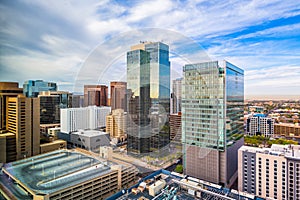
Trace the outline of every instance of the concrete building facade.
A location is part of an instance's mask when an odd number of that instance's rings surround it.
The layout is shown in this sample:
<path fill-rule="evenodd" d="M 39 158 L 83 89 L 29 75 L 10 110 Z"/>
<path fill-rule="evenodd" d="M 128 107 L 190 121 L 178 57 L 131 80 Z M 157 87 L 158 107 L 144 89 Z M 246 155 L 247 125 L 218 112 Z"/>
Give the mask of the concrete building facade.
<path fill-rule="evenodd" d="M 94 106 L 92 105 L 99 106 L 108 106 L 108 87 L 105 85 L 84 85 L 84 106 Z"/>
<path fill-rule="evenodd" d="M 101 146 L 109 146 L 110 144 L 110 138 L 108 133 L 94 130 L 87 130 L 85 131 L 81 130 L 83 131 L 73 132 L 71 133 L 69 142 L 76 146 L 86 150 L 95 152 L 99 152 Z"/>
<path fill-rule="evenodd" d="M 281 123 L 279 124 L 274 124 L 274 134 L 277 136 L 283 136 L 287 138 L 296 138 L 300 139 L 300 126 L 299 124 Z"/>
<path fill-rule="evenodd" d="M 6 117 L 7 125 L 7 131 L 15 135 L 16 137 L 16 159 L 21 159 L 39 154 L 40 136 L 40 126 L 39 122 L 40 118 L 39 111 L 39 103 L 40 103 L 38 98 L 27 98 L 21 95 L 17 97 L 9 97 L 7 100 L 7 113 Z"/>
<path fill-rule="evenodd" d="M 107 115 L 106 118 L 106 132 L 109 133 L 111 138 L 116 138 L 119 142 L 123 142 L 125 141 L 127 137 L 126 130 L 127 127 L 125 126 L 127 125 L 126 121 L 127 117 L 127 113 L 122 110 L 124 109 L 115 109 L 117 110 L 112 110 L 111 114 Z"/>
<path fill-rule="evenodd" d="M 274 137 L 274 127 L 275 119 L 271 118 L 256 116 L 252 116 L 247 119 L 246 130 L 247 134 L 252 136 L 255 135 L 262 135 L 266 137 Z"/>
<path fill-rule="evenodd" d="M 170 126 L 170 139 L 171 141 L 181 143 L 182 135 L 181 119 L 182 115 L 180 111 L 179 113 L 174 114 L 170 114 L 169 122 Z"/>
<path fill-rule="evenodd" d="M 171 106 L 172 108 L 171 113 L 176 113 L 181 112 L 181 108 L 182 94 L 182 84 L 183 78 L 179 78 L 175 80 L 173 80 L 172 85 L 172 90 L 171 99 L 172 101 Z"/>
<path fill-rule="evenodd" d="M 16 160 L 16 135 L 8 132 L 6 127 L 7 121 L 7 101 L 9 97 L 16 97 L 21 94 L 23 93 L 23 89 L 19 88 L 19 84 L 16 82 L 0 82 L 0 163 L 2 163 L 11 162 Z"/>
<path fill-rule="evenodd" d="M 19 88 L 19 84 L 16 82 L 0 82 L 0 130 L 6 130 L 6 108 L 7 104 L 6 102 L 8 97 L 17 97 L 18 95 L 23 93 L 23 89 L 21 88 Z"/>
<path fill-rule="evenodd" d="M 240 164 L 238 171 L 238 187 L 239 191 L 251 193 L 263 198 L 270 198 L 282 200 L 287 199 L 299 199 L 300 195 L 300 187 L 299 182 L 300 178 L 299 174 L 300 172 L 300 145 L 272 145 L 272 148 L 261 148 L 244 146 L 239 149 L 238 159 Z"/>
<path fill-rule="evenodd" d="M 111 112 L 111 108 L 109 107 L 104 107 L 88 106 L 90 107 L 77 108 L 73 108 L 61 109 L 61 132 L 68 133 L 77 131 L 81 129 L 85 130 L 90 129 L 96 129 L 101 127 L 105 127 L 106 123 L 106 116 Z"/>
<path fill-rule="evenodd" d="M 119 109 L 123 109 L 126 113 L 127 111 L 127 97 L 126 93 L 127 87 L 127 83 L 125 82 L 118 82 L 114 81 L 116 82 L 110 82 L 110 105 L 112 109 L 112 110 Z"/>

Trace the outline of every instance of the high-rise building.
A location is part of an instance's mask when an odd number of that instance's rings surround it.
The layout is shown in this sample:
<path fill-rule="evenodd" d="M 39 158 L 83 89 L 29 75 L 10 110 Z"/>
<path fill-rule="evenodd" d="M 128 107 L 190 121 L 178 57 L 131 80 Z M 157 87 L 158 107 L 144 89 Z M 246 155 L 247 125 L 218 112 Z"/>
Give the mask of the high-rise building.
<path fill-rule="evenodd" d="M 7 128 L 6 126 L 8 132 L 14 134 L 16 138 L 16 159 L 23 159 L 23 158 L 39 154 L 40 137 L 39 110 L 39 98 L 27 98 L 22 95 L 17 96 L 19 97 L 9 97 L 7 100 L 7 116 L 6 114 L 7 122 Z"/>
<path fill-rule="evenodd" d="M 170 140 L 172 140 L 172 141 L 177 143 L 181 143 L 182 128 L 181 125 L 181 114 L 182 116 L 181 112 L 174 114 L 170 114 L 170 119 L 169 117 L 170 123 L 169 121 L 170 127 Z"/>
<path fill-rule="evenodd" d="M 61 132 L 66 133 L 74 132 L 83 129 L 81 130 L 95 129 L 103 127 L 105 127 L 106 123 L 106 116 L 111 112 L 111 108 L 109 107 L 104 107 L 88 106 L 90 107 L 74 108 L 70 108 L 62 109 L 60 110 L 61 114 Z"/>
<path fill-rule="evenodd" d="M 150 133 L 150 121 L 149 117 L 150 103 L 150 74 L 149 53 L 143 50 L 138 49 L 127 52 L 127 92 L 128 104 L 127 109 L 128 113 L 127 128 L 127 138 L 128 142 L 127 147 L 127 152 L 130 154 L 135 154 L 148 153 L 150 150 L 150 145 L 149 141 Z"/>
<path fill-rule="evenodd" d="M 169 131 L 168 116 L 170 112 L 170 73 L 169 50 L 169 46 L 160 42 L 146 42 L 131 47 L 131 51 L 127 52 L 127 81 L 128 101 L 128 113 L 129 121 L 128 132 L 128 152 L 140 154 L 141 153 L 158 152 L 169 143 Z"/>
<path fill-rule="evenodd" d="M 21 88 L 19 88 L 19 83 L 15 82 L 0 82 L 0 130 L 6 130 L 6 102 L 8 97 L 17 97 L 18 95 L 23 93 L 23 89 Z"/>
<path fill-rule="evenodd" d="M 244 135 L 243 120 L 244 88 L 244 71 L 226 61 L 221 62 L 216 61 L 184 65 L 183 72 L 184 77 L 182 89 L 182 131 L 183 153 L 183 161 L 185 173 L 198 178 L 226 186 L 231 186 L 237 177 L 237 151 L 243 144 L 243 133 Z"/>
<path fill-rule="evenodd" d="M 108 87 L 105 85 L 84 85 L 84 106 L 94 106 L 92 105 L 101 106 L 107 106 L 108 104 Z"/>
<path fill-rule="evenodd" d="M 273 144 L 271 148 L 262 148 L 243 146 L 238 150 L 238 161 L 239 165 L 238 172 L 238 187 L 239 191 L 251 193 L 263 198 L 283 200 L 286 199 L 300 199 L 300 193 L 300 145 L 275 145 Z"/>
<path fill-rule="evenodd" d="M 271 118 L 263 117 L 254 115 L 253 117 L 249 117 L 247 120 L 246 129 L 247 134 L 252 136 L 255 135 L 262 135 L 266 137 L 273 137 L 274 135 L 274 127 L 275 119 Z"/>
<path fill-rule="evenodd" d="M 25 81 L 23 85 L 23 92 L 26 97 L 37 97 L 39 94 L 39 92 L 46 91 L 57 91 L 57 87 L 56 83 L 50 82 L 46 82 L 42 80 L 27 80 L 29 81 Z"/>
<path fill-rule="evenodd" d="M 5 163 L 21 159 L 27 156 L 31 156 L 39 154 L 40 137 L 39 128 L 39 102 L 37 98 L 27 98 L 23 96 L 23 89 L 18 87 L 18 83 L 12 82 L 0 82 L 0 110 L 1 114 L 0 135 L 0 163 Z"/>
<path fill-rule="evenodd" d="M 127 99 L 126 95 L 127 83 L 125 82 L 110 82 L 110 103 L 112 110 L 119 109 L 123 109 L 126 113 L 127 109 Z"/>
<path fill-rule="evenodd" d="M 126 124 L 127 113 L 125 112 L 121 109 L 115 109 L 117 110 L 112 110 L 111 114 L 106 117 L 106 132 L 109 133 L 111 138 L 116 138 L 118 141 L 123 142 L 124 142 L 127 136 L 126 133 L 126 128 L 127 122 Z"/>
<path fill-rule="evenodd" d="M 63 108 L 69 108 L 71 105 L 71 96 L 72 94 L 66 91 L 44 91 L 39 93 L 38 97 L 40 100 L 40 124 L 53 124 L 60 123 L 60 109 Z"/>
<path fill-rule="evenodd" d="M 70 103 L 69 108 L 76 108 L 83 107 L 84 96 L 82 95 L 76 95 L 72 94 L 70 97 Z"/>
<path fill-rule="evenodd" d="M 182 82 L 183 78 L 179 78 L 174 80 L 173 79 L 172 86 L 172 91 L 171 98 L 172 102 L 171 106 L 172 108 L 171 113 L 176 113 L 181 112 L 181 107 L 182 91 Z"/>

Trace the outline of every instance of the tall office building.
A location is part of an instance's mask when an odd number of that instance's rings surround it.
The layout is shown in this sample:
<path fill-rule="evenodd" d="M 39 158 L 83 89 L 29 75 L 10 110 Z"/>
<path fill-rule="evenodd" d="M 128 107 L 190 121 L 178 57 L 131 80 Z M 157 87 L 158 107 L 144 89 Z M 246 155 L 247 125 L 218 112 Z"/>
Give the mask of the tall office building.
<path fill-rule="evenodd" d="M 92 105 L 101 106 L 107 106 L 108 104 L 108 87 L 104 85 L 84 85 L 84 106 L 94 106 Z"/>
<path fill-rule="evenodd" d="M 244 87 L 244 71 L 226 61 L 220 62 L 214 61 L 195 64 L 189 64 L 184 66 L 183 71 L 184 77 L 182 91 L 182 133 L 184 169 L 186 174 L 208 181 L 227 186 L 231 186 L 237 177 L 237 151 L 243 144 L 243 132 L 244 134 L 243 121 Z"/>
<path fill-rule="evenodd" d="M 128 111 L 127 130 L 128 135 L 127 136 L 128 141 L 127 148 L 127 152 L 130 154 L 134 154 L 149 153 L 150 149 L 149 136 L 150 138 L 150 121 L 149 117 L 150 101 L 150 74 L 149 53 L 140 49 L 127 52 L 127 99 L 128 106 L 127 107 Z"/>
<path fill-rule="evenodd" d="M 171 98 L 172 102 L 171 106 L 172 108 L 171 113 L 176 113 L 181 112 L 181 108 L 182 92 L 182 82 L 183 78 L 179 78 L 175 80 L 173 80 L 172 85 L 172 91 Z"/>
<path fill-rule="evenodd" d="M 0 130 L 6 130 L 6 106 L 7 98 L 10 97 L 17 97 L 18 95 L 23 93 L 23 89 L 21 88 L 19 88 L 19 83 L 15 82 L 0 82 Z"/>
<path fill-rule="evenodd" d="M 23 93 L 23 89 L 19 87 L 17 82 L 0 82 L 0 163 L 4 163 L 11 162 L 16 160 L 16 135 L 7 131 L 7 102 L 8 98 L 12 97 L 16 97 L 21 94 Z"/>
<path fill-rule="evenodd" d="M 158 42 L 146 42 L 131 47 L 131 51 L 127 53 L 127 80 L 128 100 L 128 116 L 130 120 L 128 120 L 128 152 L 138 154 L 142 153 L 157 152 L 169 143 L 169 132 L 168 115 L 170 112 L 170 73 L 169 50 L 168 45 Z"/>
<path fill-rule="evenodd" d="M 21 95 L 17 97 L 9 97 L 7 100 L 7 132 L 12 133 L 16 136 L 16 147 L 17 159 L 21 159 L 27 157 L 39 154 L 40 137 L 39 116 L 39 98 L 27 98 Z"/>
<path fill-rule="evenodd" d="M 263 198 L 283 200 L 288 199 L 300 199 L 300 145 L 275 145 L 273 144 L 271 148 L 262 148 L 243 146 L 238 150 L 238 160 L 239 164 L 238 173 L 238 187 L 239 191 L 251 193 Z"/>
<path fill-rule="evenodd" d="M 119 109 L 123 109 L 126 113 L 127 111 L 127 99 L 126 95 L 127 83 L 125 82 L 110 82 L 110 102 L 111 108 L 112 110 Z"/>
<path fill-rule="evenodd" d="M 70 101 L 69 108 L 76 108 L 83 107 L 84 96 L 82 95 L 77 95 L 73 94 L 71 95 L 70 96 Z"/>
<path fill-rule="evenodd" d="M 43 81 L 44 80 L 27 80 L 29 81 L 25 81 L 23 85 L 23 92 L 26 97 L 37 97 L 39 94 L 39 92 L 46 91 L 57 91 L 57 87 L 56 83 Z"/>
<path fill-rule="evenodd" d="M 53 124 L 60 123 L 60 109 L 63 108 L 69 108 L 71 105 L 71 96 L 72 94 L 66 91 L 44 91 L 39 93 L 38 97 L 40 100 L 40 124 Z"/>
<path fill-rule="evenodd" d="M 255 135 L 262 135 L 266 137 L 273 137 L 274 135 L 274 127 L 275 119 L 271 118 L 263 117 L 254 115 L 253 117 L 249 117 L 247 120 L 246 129 L 247 134 L 252 136 Z"/>
<path fill-rule="evenodd" d="M 170 126 L 170 140 L 172 140 L 174 142 L 182 144 L 181 143 L 182 128 L 181 125 L 181 112 L 174 114 L 170 114 L 169 122 Z"/>
<path fill-rule="evenodd" d="M 111 138 L 115 138 L 120 142 L 124 142 L 127 136 L 126 133 L 126 127 L 127 123 L 126 122 L 127 114 L 126 112 L 124 113 L 123 109 L 114 109 L 116 110 L 112 110 L 111 114 L 106 116 L 106 132 L 109 133 Z"/>
<path fill-rule="evenodd" d="M 106 123 L 106 116 L 111 112 L 111 108 L 109 107 L 104 107 L 88 106 L 90 107 L 74 108 L 70 108 L 62 109 L 60 110 L 61 114 L 61 132 L 67 133 L 74 132 L 79 130 L 96 129 L 103 127 L 105 127 Z"/>

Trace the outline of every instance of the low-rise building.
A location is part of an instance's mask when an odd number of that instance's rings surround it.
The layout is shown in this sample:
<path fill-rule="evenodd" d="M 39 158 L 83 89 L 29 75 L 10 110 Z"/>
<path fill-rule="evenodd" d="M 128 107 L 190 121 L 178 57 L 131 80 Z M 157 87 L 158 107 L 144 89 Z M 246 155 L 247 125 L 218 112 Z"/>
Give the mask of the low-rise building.
<path fill-rule="evenodd" d="M 89 130 L 85 131 L 81 130 L 83 131 L 73 132 L 70 135 L 70 140 L 69 142 L 78 147 L 88 150 L 88 151 L 99 152 L 101 146 L 109 146 L 110 144 L 110 140 L 109 135 L 108 133 L 94 130 Z"/>
<path fill-rule="evenodd" d="M 262 135 L 266 137 L 273 137 L 274 135 L 274 126 L 275 120 L 271 118 L 264 117 L 264 115 L 255 115 L 251 117 L 249 117 L 246 121 L 246 132 L 247 134 L 252 136 L 255 135 Z"/>
<path fill-rule="evenodd" d="M 130 187 L 135 180 L 138 171 L 135 167 L 129 164 L 119 163 L 105 160 L 101 160 L 92 155 L 89 155 L 82 152 L 65 150 L 58 150 L 10 163 L 3 165 L 0 180 L 0 192 L 13 199 L 54 200 L 87 199 L 103 199 L 114 194 L 118 191 L 125 187 Z"/>
<path fill-rule="evenodd" d="M 283 136 L 287 138 L 299 138 L 300 140 L 300 125 L 298 124 L 284 123 L 274 124 L 274 134 L 278 136 Z"/>
<path fill-rule="evenodd" d="M 174 172 L 167 171 L 162 169 L 157 171 L 142 179 L 135 185 L 128 189 L 123 189 L 117 193 L 107 198 L 107 200 L 133 200 L 137 199 L 141 200 L 158 199 L 172 200 L 176 199 L 178 200 L 201 199 L 211 199 L 230 200 L 234 200 L 238 199 L 243 200 L 262 200 L 264 199 L 251 194 L 245 192 L 241 192 L 233 189 L 226 188 L 216 184 L 198 179 L 193 177 L 181 174 Z"/>
<path fill-rule="evenodd" d="M 54 141 L 47 143 L 41 144 L 40 147 L 40 152 L 41 154 L 46 153 L 57 150 L 62 149 L 63 149 L 67 148 L 67 142 L 63 140 L 54 140 Z"/>

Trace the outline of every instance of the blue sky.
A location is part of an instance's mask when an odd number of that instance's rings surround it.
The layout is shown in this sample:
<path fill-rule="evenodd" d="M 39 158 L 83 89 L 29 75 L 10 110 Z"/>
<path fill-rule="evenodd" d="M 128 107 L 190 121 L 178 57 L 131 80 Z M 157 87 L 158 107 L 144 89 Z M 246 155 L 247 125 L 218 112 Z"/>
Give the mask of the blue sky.
<path fill-rule="evenodd" d="M 65 0 L 61 1 L 15 0 L 17 1 L 3 0 L 0 4 L 0 81 L 17 81 L 22 85 L 25 80 L 32 79 L 40 79 L 57 82 L 60 90 L 67 90 L 81 92 L 83 83 L 106 83 L 110 80 L 122 80 L 126 78 L 125 54 L 131 44 L 135 44 L 142 40 L 159 40 L 169 44 L 171 51 L 172 78 L 178 78 L 181 73 L 181 66 L 189 62 L 202 62 L 202 56 L 197 53 L 182 50 L 184 42 L 193 43 L 208 58 L 212 60 L 221 60 L 225 59 L 245 70 L 245 97 L 281 95 L 300 95 L 300 3 L 294 0 L 244 1 L 240 0 L 182 1 L 155 0 L 151 1 L 96 1 L 92 0 L 78 1 Z"/>

